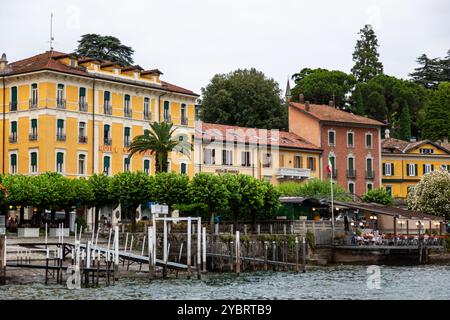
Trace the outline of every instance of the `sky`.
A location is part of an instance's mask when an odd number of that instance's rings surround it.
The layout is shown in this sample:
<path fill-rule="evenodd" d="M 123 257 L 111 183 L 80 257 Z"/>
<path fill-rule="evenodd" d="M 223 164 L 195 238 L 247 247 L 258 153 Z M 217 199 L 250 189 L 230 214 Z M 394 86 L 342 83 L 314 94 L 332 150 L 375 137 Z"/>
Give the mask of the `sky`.
<path fill-rule="evenodd" d="M 74 52 L 81 35 L 91 33 L 117 36 L 123 43 L 135 49 L 134 62 L 146 69 L 159 68 L 164 74 L 161 79 L 200 93 L 216 73 L 227 73 L 240 68 L 256 68 L 277 81 L 284 91 L 288 77 L 305 67 L 314 68 L 318 67 L 349 72 L 353 65 L 352 55 L 360 29 L 366 24 L 372 24 L 378 37 L 380 58 L 386 74 L 404 78 L 417 66 L 415 59 L 423 53 L 431 57 L 443 57 L 450 48 L 450 0 L 391 0 L 381 1 L 343 0 L 339 1 L 259 0 L 133 0 L 126 1 L 106 0 L 73 1 L 54 0 L 3 0 L 0 11 L 0 52 L 5 52 L 10 62 L 25 58 L 49 50 L 50 14 L 54 14 L 54 49 L 63 52 Z"/>

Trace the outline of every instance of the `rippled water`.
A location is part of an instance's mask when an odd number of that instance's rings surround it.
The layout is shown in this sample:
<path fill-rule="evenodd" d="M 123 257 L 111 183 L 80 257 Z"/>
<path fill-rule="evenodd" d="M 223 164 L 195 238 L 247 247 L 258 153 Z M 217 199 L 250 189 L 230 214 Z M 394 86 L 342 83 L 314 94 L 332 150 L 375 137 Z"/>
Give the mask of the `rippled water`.
<path fill-rule="evenodd" d="M 122 300 L 135 299 L 202 299 L 353 299 L 450 299 L 450 265 L 430 265 L 401 267 L 380 266 L 381 276 L 380 289 L 367 289 L 367 266 L 311 267 L 306 274 L 264 272 L 244 273 L 238 278 L 230 274 L 211 274 L 204 276 L 202 280 L 173 279 L 165 280 L 130 279 L 120 279 L 115 286 L 74 290 L 70 290 L 63 286 L 38 284 L 7 285 L 0 288 L 0 299 L 84 299 L 88 300 L 99 299 L 118 299 Z"/>

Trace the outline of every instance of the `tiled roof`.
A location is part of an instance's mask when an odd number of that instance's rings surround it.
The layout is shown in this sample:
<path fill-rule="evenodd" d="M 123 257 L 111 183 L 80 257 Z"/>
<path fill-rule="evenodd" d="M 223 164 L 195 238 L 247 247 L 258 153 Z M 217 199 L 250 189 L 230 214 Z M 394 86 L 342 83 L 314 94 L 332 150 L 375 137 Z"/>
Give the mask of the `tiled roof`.
<path fill-rule="evenodd" d="M 417 148 L 425 144 L 431 144 L 438 148 L 442 149 L 450 153 L 450 146 L 446 146 L 443 144 L 434 143 L 433 141 L 429 140 L 422 140 L 414 142 L 410 142 L 398 139 L 392 138 L 382 139 L 381 145 L 383 152 L 403 153 L 407 153 L 407 152 Z"/>
<path fill-rule="evenodd" d="M 70 54 L 53 51 L 48 51 L 29 58 L 14 62 L 8 65 L 10 71 L 8 75 L 14 75 L 45 70 L 49 70 L 81 76 L 91 77 L 94 76 L 83 67 L 74 67 L 66 65 L 57 60 L 61 58 L 71 56 Z M 196 96 L 199 96 L 192 91 L 166 82 L 162 82 L 162 89 L 173 92 Z M 80 58 L 80 63 L 83 63 L 91 61 L 98 61 L 102 63 L 102 66 L 113 65 L 117 65 L 117 63 L 106 61 L 101 61 L 87 57 Z M 126 79 L 116 77 L 113 79 L 124 83 L 137 84 L 133 78 L 129 81 Z M 159 70 L 155 69 L 150 71 L 150 72 L 163 74 Z M 147 85 L 156 88 L 160 88 L 155 85 Z M 100 78 L 103 76 L 97 74 L 95 77 Z M 133 68 L 141 68 L 138 66 L 133 66 Z M 105 78 L 109 79 L 112 77 L 105 77 Z"/>
<path fill-rule="evenodd" d="M 294 133 L 276 130 L 272 130 L 233 126 L 200 122 L 196 125 L 195 138 L 198 139 L 202 139 L 218 141 L 248 143 L 255 144 L 276 146 L 290 148 L 306 149 L 310 150 L 321 151 L 320 148 Z"/>
<path fill-rule="evenodd" d="M 306 110 L 305 104 L 301 103 L 295 103 L 291 102 L 290 106 L 302 111 L 321 121 L 340 122 L 344 123 L 361 124 L 373 126 L 383 126 L 383 123 L 373 119 L 357 115 L 326 105 L 309 104 L 309 111 Z"/>

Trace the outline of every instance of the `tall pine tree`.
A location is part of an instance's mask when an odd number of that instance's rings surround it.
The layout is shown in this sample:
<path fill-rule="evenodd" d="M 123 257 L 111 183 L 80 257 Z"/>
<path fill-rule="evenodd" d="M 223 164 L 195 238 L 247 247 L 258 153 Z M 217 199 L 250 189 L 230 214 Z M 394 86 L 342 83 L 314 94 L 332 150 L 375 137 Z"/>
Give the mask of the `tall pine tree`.
<path fill-rule="evenodd" d="M 406 101 L 402 101 L 401 106 L 401 108 L 399 118 L 399 127 L 397 135 L 399 139 L 410 141 L 409 140 L 411 137 L 411 119 L 409 107 Z"/>
<path fill-rule="evenodd" d="M 353 74 L 358 82 L 365 82 L 369 80 L 378 75 L 383 73 L 383 66 L 379 59 L 378 46 L 379 48 L 377 37 L 371 25 L 365 25 L 363 29 L 361 29 L 359 33 L 361 37 L 356 44 L 355 50 L 353 54 L 353 60 L 355 63 L 354 67 L 351 70 Z"/>
<path fill-rule="evenodd" d="M 419 84 L 428 89 L 432 89 L 437 88 L 441 77 L 441 61 L 436 58 L 432 59 L 428 58 L 426 54 L 422 54 L 421 56 L 417 58 L 416 62 L 421 66 L 414 69 L 415 71 L 410 74 L 414 82 Z"/>

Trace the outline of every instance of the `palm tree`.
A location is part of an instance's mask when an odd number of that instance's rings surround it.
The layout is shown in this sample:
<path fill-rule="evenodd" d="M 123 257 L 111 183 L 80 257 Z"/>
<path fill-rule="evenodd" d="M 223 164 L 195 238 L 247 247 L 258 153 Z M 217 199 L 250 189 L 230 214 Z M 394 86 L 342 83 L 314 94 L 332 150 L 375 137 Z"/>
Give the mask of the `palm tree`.
<path fill-rule="evenodd" d="M 173 128 L 173 123 L 163 122 L 161 123 L 155 122 L 149 126 L 151 126 L 151 130 L 144 130 L 144 134 L 134 138 L 129 148 L 130 153 L 129 158 L 130 158 L 136 153 L 144 153 L 148 151 L 155 155 L 156 162 L 155 167 L 156 173 L 161 172 L 167 172 L 168 166 L 168 153 L 174 151 L 179 152 L 185 155 L 189 156 L 190 152 L 192 149 L 192 145 L 184 139 L 180 139 L 181 136 L 174 137 L 174 134 L 177 128 Z"/>

